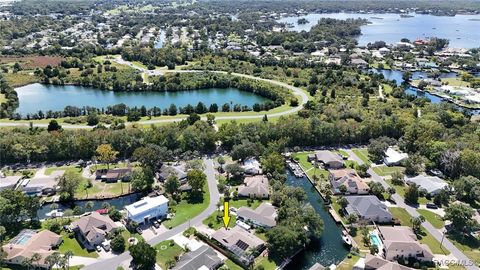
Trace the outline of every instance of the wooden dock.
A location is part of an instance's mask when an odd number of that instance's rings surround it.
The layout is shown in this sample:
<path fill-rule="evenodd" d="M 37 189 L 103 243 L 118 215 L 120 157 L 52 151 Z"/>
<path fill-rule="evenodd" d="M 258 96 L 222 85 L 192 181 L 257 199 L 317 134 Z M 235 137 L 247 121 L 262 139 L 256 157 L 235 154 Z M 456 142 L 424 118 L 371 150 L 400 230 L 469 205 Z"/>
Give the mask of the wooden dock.
<path fill-rule="evenodd" d="M 333 219 L 334 219 L 336 223 L 342 223 L 341 217 L 339 216 L 333 208 L 331 208 L 328 210 Z"/>

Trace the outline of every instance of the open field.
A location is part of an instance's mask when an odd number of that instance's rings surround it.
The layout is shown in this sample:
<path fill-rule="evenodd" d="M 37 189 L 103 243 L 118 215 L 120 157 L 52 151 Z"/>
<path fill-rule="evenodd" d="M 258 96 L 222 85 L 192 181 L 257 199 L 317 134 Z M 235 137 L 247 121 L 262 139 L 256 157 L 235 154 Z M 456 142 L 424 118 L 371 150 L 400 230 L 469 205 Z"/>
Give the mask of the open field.
<path fill-rule="evenodd" d="M 62 57 L 50 56 L 36 56 L 14 57 L 6 57 L 2 56 L 1 58 L 0 56 L 0 65 L 3 64 L 13 64 L 17 62 L 20 64 L 23 69 L 34 69 L 38 67 L 43 68 L 49 65 L 54 66 L 58 66 L 62 60 L 63 59 Z"/>

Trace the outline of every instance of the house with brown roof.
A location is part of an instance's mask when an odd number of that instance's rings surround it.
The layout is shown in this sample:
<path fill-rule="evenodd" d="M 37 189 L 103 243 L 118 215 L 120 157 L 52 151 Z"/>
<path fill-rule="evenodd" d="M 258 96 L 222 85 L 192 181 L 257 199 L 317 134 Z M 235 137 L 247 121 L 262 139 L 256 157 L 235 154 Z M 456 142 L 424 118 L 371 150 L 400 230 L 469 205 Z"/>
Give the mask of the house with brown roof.
<path fill-rule="evenodd" d="M 129 181 L 132 173 L 132 168 L 128 167 L 129 168 L 123 168 L 105 169 L 97 170 L 95 174 L 96 174 L 96 179 L 110 183 L 121 181 Z"/>
<path fill-rule="evenodd" d="M 248 264 L 252 262 L 254 258 L 251 254 L 255 250 L 259 250 L 263 249 L 265 245 L 264 241 L 248 231 L 244 229 L 239 226 L 234 227 L 227 230 L 223 227 L 215 232 L 211 237 L 234 254 L 239 257 L 242 261 Z"/>
<path fill-rule="evenodd" d="M 269 182 L 267 177 L 263 175 L 254 175 L 256 176 L 251 176 L 245 177 L 244 181 L 244 185 L 239 187 L 238 190 L 238 196 L 240 197 L 255 198 L 261 198 L 265 199 L 269 197 Z"/>
<path fill-rule="evenodd" d="M 434 257 L 432 252 L 428 246 L 419 242 L 415 234 L 410 227 L 404 226 L 379 226 L 378 229 L 383 243 L 385 260 L 394 261 L 400 258 L 409 258 L 411 257 L 421 261 L 432 261 L 433 257 Z"/>
<path fill-rule="evenodd" d="M 269 228 L 276 226 L 276 221 L 277 213 L 276 208 L 272 205 L 268 203 L 263 203 L 255 209 L 247 207 L 240 207 L 237 211 L 237 218 L 257 226 Z"/>
<path fill-rule="evenodd" d="M 71 228 L 77 233 L 78 239 L 92 248 L 97 245 L 99 245 L 105 241 L 107 235 L 118 228 L 114 221 L 110 219 L 110 217 L 106 215 L 102 215 L 97 212 L 93 212 L 89 215 L 83 217 L 76 221 L 71 224 Z"/>
<path fill-rule="evenodd" d="M 45 258 L 54 253 L 53 249 L 59 246 L 62 242 L 62 237 L 48 230 L 45 230 L 38 232 L 31 230 L 22 230 L 18 235 L 2 247 L 2 248 L 6 255 L 5 260 L 7 263 L 21 265 L 27 259 L 31 259 L 34 254 L 40 254 L 40 260 L 33 263 L 38 267 L 45 268 L 49 267 L 45 261 Z"/>
<path fill-rule="evenodd" d="M 357 194 L 361 195 L 368 194 L 370 189 L 367 183 L 357 174 L 355 170 L 351 169 L 341 169 L 337 170 L 329 170 L 329 179 L 332 186 L 333 192 L 335 194 Z"/>

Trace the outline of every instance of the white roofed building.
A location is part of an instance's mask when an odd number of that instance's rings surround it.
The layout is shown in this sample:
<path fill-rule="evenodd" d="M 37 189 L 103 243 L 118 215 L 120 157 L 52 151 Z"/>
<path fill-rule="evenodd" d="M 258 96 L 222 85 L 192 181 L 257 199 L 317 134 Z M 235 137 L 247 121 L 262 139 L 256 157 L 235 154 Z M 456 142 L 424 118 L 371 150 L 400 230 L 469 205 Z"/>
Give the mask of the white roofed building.
<path fill-rule="evenodd" d="M 385 155 L 384 162 L 387 166 L 392 166 L 400 164 L 400 162 L 408 158 L 408 154 L 407 153 L 403 153 L 396 150 L 391 147 L 390 147 L 385 151 Z"/>
<path fill-rule="evenodd" d="M 168 199 L 162 195 L 157 197 L 146 197 L 139 201 L 133 204 L 125 206 L 127 213 L 127 218 L 140 224 L 140 223 L 149 222 L 151 219 L 160 218 L 162 219 L 166 217 L 168 212 Z"/>

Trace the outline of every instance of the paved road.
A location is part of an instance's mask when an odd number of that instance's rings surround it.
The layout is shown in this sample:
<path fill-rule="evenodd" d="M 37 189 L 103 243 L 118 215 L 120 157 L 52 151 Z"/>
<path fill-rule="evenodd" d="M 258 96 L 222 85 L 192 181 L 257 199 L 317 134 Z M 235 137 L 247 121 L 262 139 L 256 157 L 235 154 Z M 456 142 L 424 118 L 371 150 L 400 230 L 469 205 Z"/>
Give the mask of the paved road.
<path fill-rule="evenodd" d="M 209 216 L 216 211 L 216 204 L 220 199 L 220 195 L 217 186 L 215 175 L 214 167 L 212 159 L 204 159 L 205 169 L 205 173 L 207 176 L 208 185 L 210 194 L 210 201 L 208 207 L 201 213 L 189 221 L 182 224 L 173 228 L 173 229 L 159 235 L 147 242 L 152 245 L 154 245 L 159 243 L 172 237 L 177 234 L 181 233 L 185 230 L 191 226 L 199 225 L 205 219 Z M 113 258 L 98 261 L 97 263 L 91 264 L 81 269 L 84 270 L 116 270 L 118 266 L 122 264 L 126 261 L 130 261 L 131 257 L 128 252 L 126 252 Z"/>
<path fill-rule="evenodd" d="M 478 267 L 473 265 L 467 265 L 471 264 L 471 260 L 456 247 L 445 237 L 443 232 L 433 227 L 430 222 L 426 221 L 421 225 L 438 241 L 441 242 L 443 237 L 443 246 L 461 263 L 465 264 L 465 268 L 469 270 L 478 270 Z M 398 207 L 404 208 L 411 216 L 416 217 L 421 215 L 417 211 L 417 209 L 409 205 L 405 204 L 404 200 L 401 196 L 397 194 L 393 194 L 392 197 L 395 201 Z M 387 189 L 389 185 L 384 179 L 376 173 L 370 168 L 368 171 L 374 181 L 379 182 Z M 352 150 L 347 150 L 347 151 L 352 159 L 358 161 L 362 161 L 355 154 Z M 363 165 L 363 162 L 358 162 Z"/>
<path fill-rule="evenodd" d="M 268 79 L 260 78 L 254 76 L 237 73 L 230 73 L 231 75 L 252 79 L 263 81 L 276 85 L 284 87 L 292 91 L 295 95 L 300 97 L 299 105 L 285 111 L 274 113 L 266 113 L 267 117 L 277 117 L 285 115 L 292 114 L 301 110 L 308 101 L 308 95 L 301 89 L 282 82 Z M 150 75 L 159 75 L 170 72 L 171 73 L 187 73 L 202 72 L 204 71 L 192 70 L 156 70 L 150 71 L 134 65 L 131 63 L 122 59 L 115 59 L 116 62 L 127 65 Z M 216 117 L 216 120 L 225 120 L 248 119 L 259 119 L 264 117 L 264 114 L 259 114 L 255 115 L 243 115 L 221 116 Z M 187 118 L 187 116 L 165 119 L 148 120 L 135 122 L 135 124 L 145 124 L 166 123 L 177 122 Z M 28 122 L 0 122 L 0 127 L 27 127 L 31 124 Z M 62 128 L 69 129 L 92 129 L 92 126 L 82 125 L 74 125 L 62 124 Z M 33 126 L 45 128 L 48 127 L 48 123 L 34 123 Z M 228 74 L 227 72 L 221 71 L 208 71 L 221 74 Z M 206 120 L 206 117 L 202 117 L 202 120 Z M 126 123 L 126 125 L 130 125 L 133 123 Z"/>

